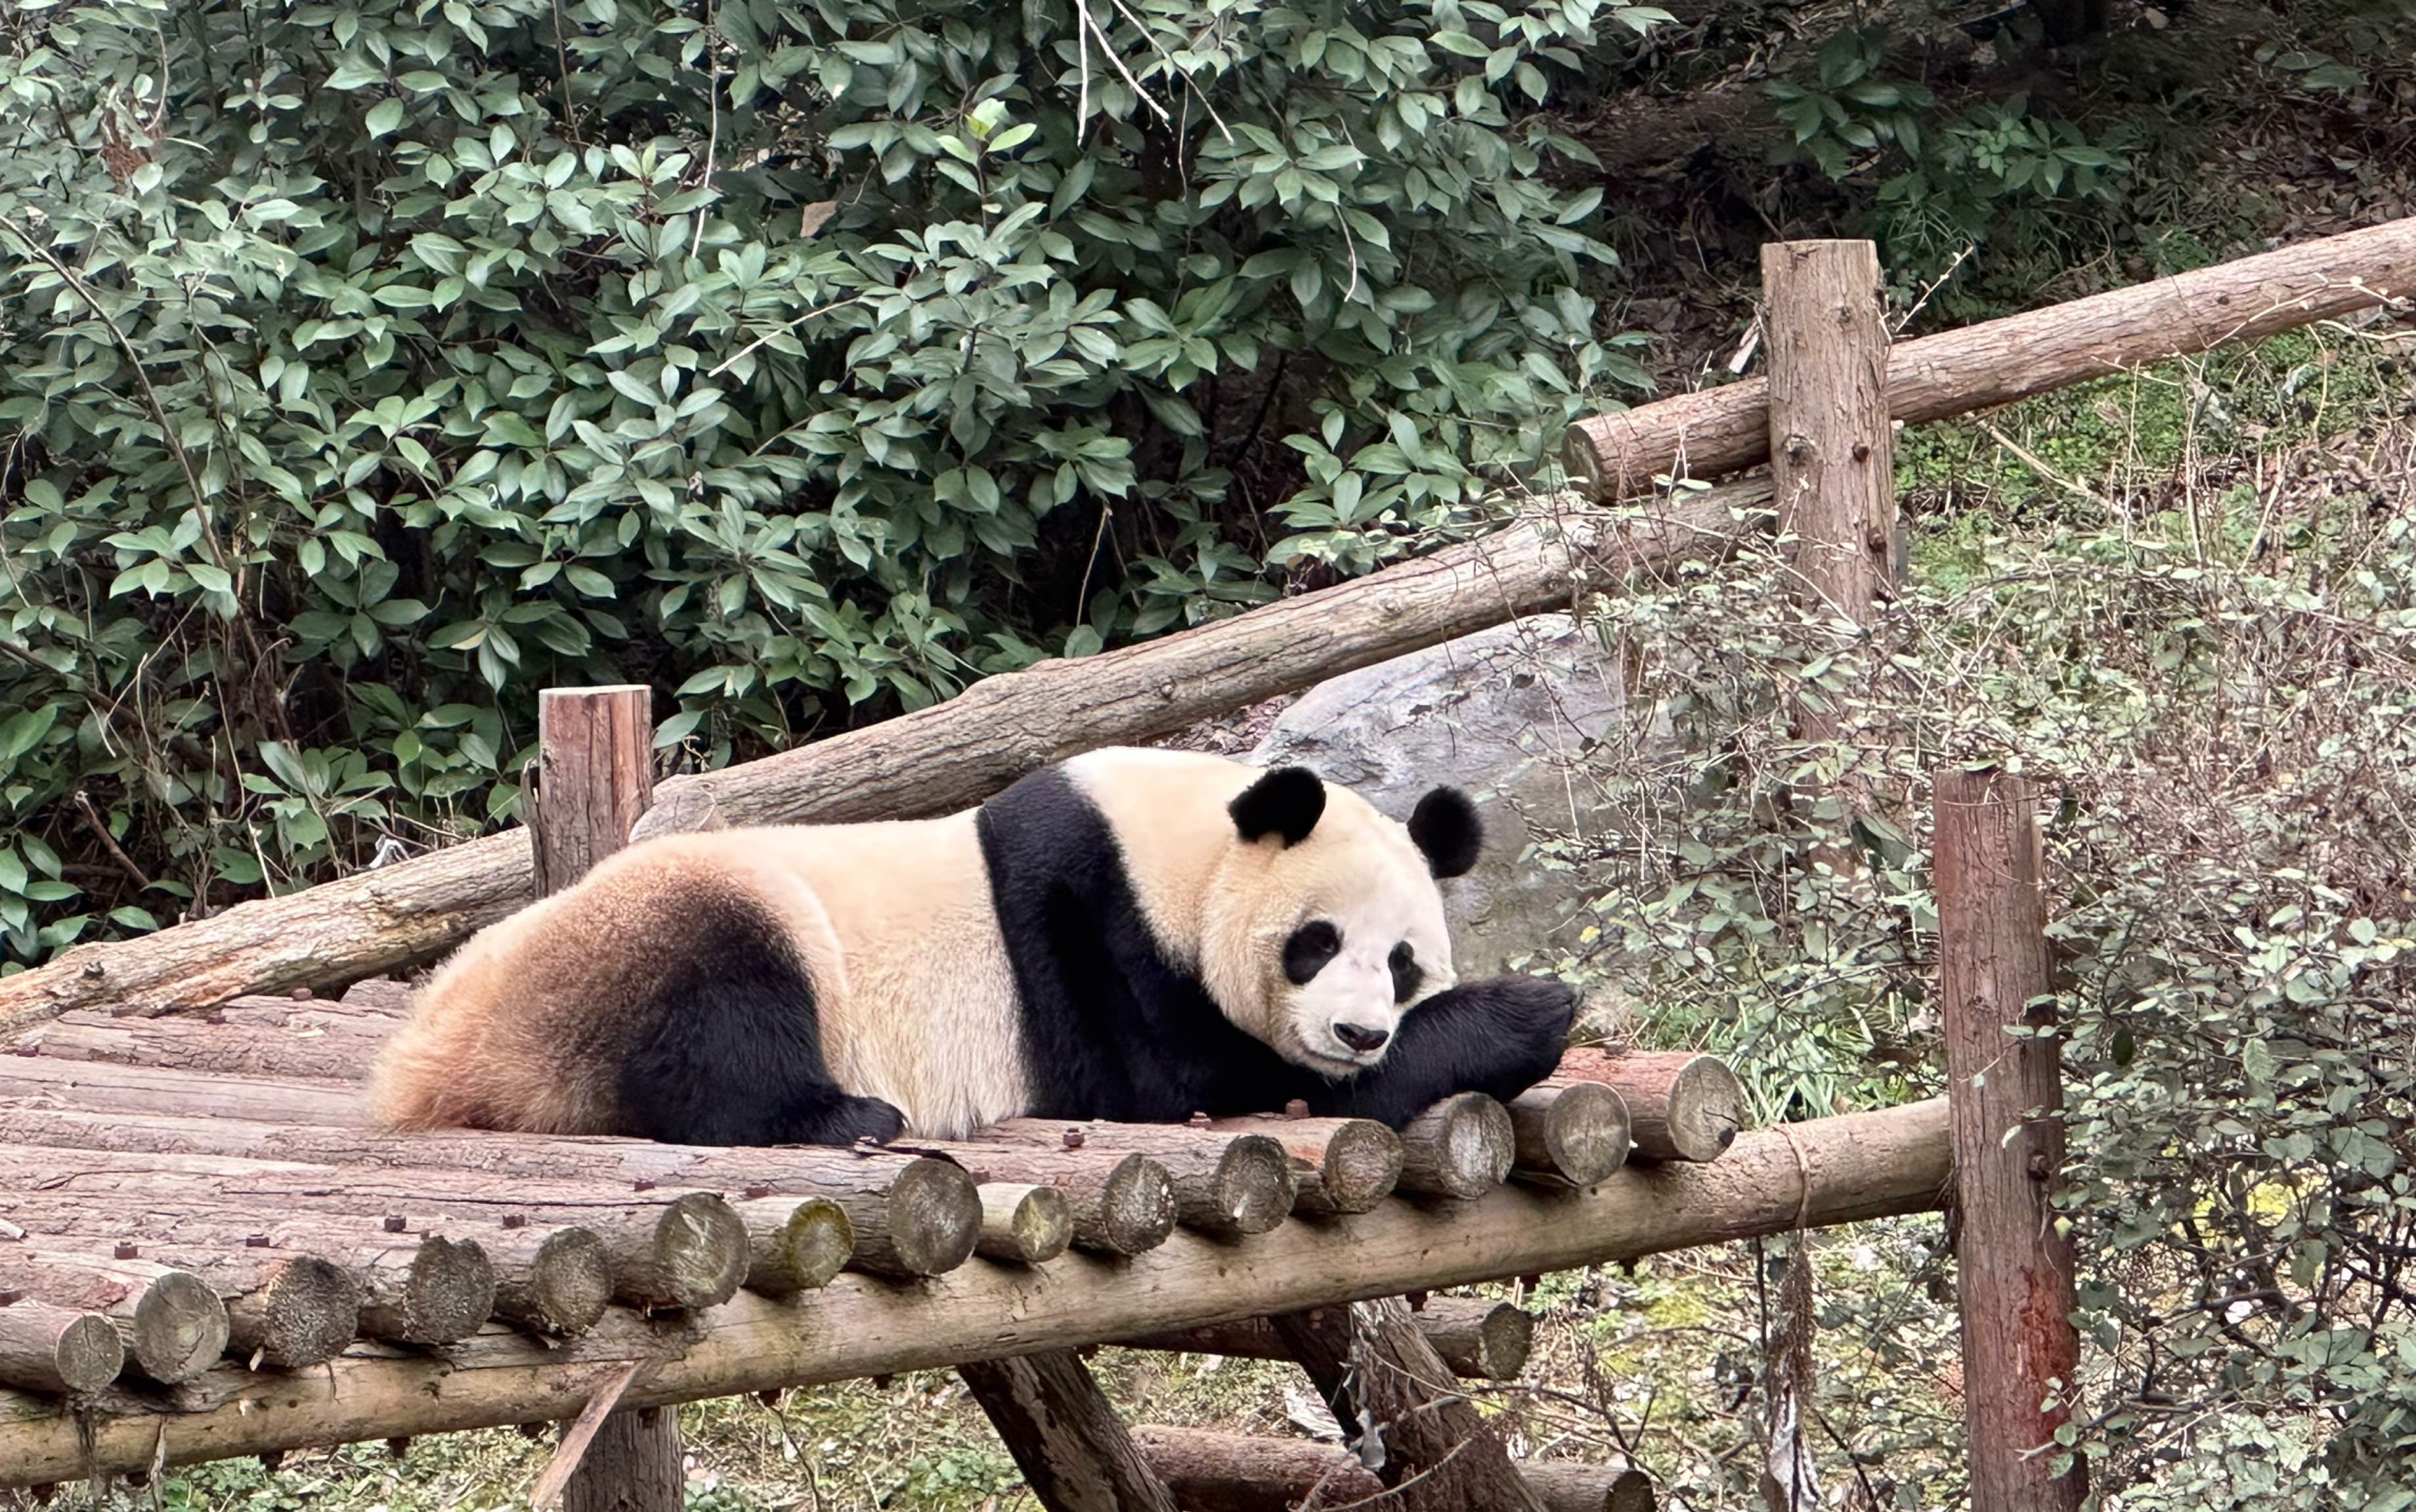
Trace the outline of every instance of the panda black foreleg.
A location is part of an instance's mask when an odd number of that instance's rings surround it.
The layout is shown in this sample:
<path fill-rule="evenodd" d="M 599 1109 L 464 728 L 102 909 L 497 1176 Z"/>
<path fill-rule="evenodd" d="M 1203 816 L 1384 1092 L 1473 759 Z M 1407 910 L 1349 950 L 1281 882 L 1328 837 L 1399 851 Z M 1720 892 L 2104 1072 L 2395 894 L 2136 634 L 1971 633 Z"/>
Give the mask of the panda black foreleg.
<path fill-rule="evenodd" d="M 883 1099 L 847 1095 L 831 1076 L 820 1044 L 818 1005 L 810 979 L 777 925 L 742 903 L 709 904 L 680 949 L 681 960 L 641 1008 L 641 1027 L 620 1068 L 620 1102 L 627 1134 L 667 1142 L 717 1145 L 802 1143 L 844 1145 L 867 1138 L 884 1143 L 903 1130 L 900 1111 Z"/>
<path fill-rule="evenodd" d="M 1459 1093 L 1480 1092 L 1507 1102 L 1554 1071 L 1565 1048 L 1578 996 L 1571 988 L 1545 977 L 1507 976 L 1457 986 L 1422 1003 L 1402 1018 L 1393 1047 L 1380 1064 L 1345 1081 L 1321 1081 L 1305 1096 L 1312 1113 L 1373 1118 L 1397 1129 L 1438 1101 Z"/>

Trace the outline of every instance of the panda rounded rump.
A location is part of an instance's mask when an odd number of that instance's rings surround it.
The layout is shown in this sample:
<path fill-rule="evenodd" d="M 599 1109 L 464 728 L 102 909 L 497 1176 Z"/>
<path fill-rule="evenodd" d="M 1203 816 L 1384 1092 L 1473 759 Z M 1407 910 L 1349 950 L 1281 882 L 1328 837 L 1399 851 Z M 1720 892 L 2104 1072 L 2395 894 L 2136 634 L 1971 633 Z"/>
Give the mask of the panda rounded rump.
<path fill-rule="evenodd" d="M 1004 1117 L 1020 1095 L 1020 1062 L 998 1050 L 1014 1042 L 1012 990 L 970 818 L 911 823 L 771 828 L 663 837 L 613 855 L 578 885 L 480 933 L 429 985 L 381 1066 L 373 1096 L 379 1118 L 398 1127 L 471 1126 L 565 1133 L 608 1132 L 702 1143 L 836 1142 L 897 1135 L 901 1111 L 924 1130 Z M 868 1012 L 882 1002 L 949 1004 L 935 1015 Z"/>

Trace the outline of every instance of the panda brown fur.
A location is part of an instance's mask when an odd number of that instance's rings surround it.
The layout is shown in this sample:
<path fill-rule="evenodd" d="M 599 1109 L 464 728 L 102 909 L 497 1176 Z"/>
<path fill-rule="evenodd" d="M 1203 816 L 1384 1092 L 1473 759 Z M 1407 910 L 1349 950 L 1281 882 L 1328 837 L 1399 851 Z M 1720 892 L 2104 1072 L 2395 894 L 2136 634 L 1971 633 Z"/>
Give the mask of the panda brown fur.
<path fill-rule="evenodd" d="M 481 931 L 431 981 L 377 1066 L 372 1103 L 386 1125 L 624 1134 L 691 1143 L 847 1142 L 898 1135 L 953 1138 L 1015 1114 L 1155 1121 L 1278 1108 L 1289 1099 L 1399 1125 L 1439 1097 L 1468 1089 L 1512 1096 L 1551 1070 L 1565 1040 L 1575 994 L 1541 978 L 1457 984 L 1437 881 L 1472 866 L 1482 838 L 1472 806 L 1452 789 L 1429 793 L 1406 826 L 1298 766 L 1269 771 L 1196 753 L 1109 748 L 1033 774 L 975 809 L 924 822 L 728 830 L 657 838 L 618 853 L 576 885 Z"/>

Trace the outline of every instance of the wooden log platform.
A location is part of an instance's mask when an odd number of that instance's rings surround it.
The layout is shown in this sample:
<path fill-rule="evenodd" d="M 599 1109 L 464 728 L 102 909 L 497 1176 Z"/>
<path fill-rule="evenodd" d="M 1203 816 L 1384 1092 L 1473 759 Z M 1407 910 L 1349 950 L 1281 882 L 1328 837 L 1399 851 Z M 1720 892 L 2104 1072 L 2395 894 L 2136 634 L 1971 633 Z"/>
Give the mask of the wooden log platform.
<path fill-rule="evenodd" d="M 577 1337 L 539 1340 L 499 1322 L 440 1352 L 358 1340 L 312 1369 L 249 1368 L 262 1336 L 257 1314 L 217 1276 L 209 1282 L 228 1297 L 235 1354 L 172 1395 L 104 1386 L 75 1414 L 65 1397 L 0 1390 L 0 1483 L 32 1485 L 222 1457 L 574 1416 L 602 1382 L 635 1362 L 646 1366 L 622 1404 L 641 1407 L 1112 1342 L 1313 1308 L 1581 1266 L 1786 1230 L 1937 1208 L 1949 1180 L 1944 1106 L 1934 1102 L 1740 1135 L 1716 1161 L 1633 1165 L 1587 1188 L 1500 1185 L 1471 1200 L 1382 1202 L 1358 1215 L 1317 1216 L 1242 1238 L 1179 1229 L 1157 1247 L 1129 1256 L 1072 1249 L 1042 1265 L 976 1257 L 947 1274 L 904 1282 L 875 1275 L 839 1274 L 822 1287 L 773 1300 L 744 1289 L 686 1327 L 664 1328 L 617 1306 Z M 144 1252 L 143 1259 L 202 1271 L 186 1255 Z M 243 1257 L 264 1268 L 273 1259 L 257 1249 Z"/>

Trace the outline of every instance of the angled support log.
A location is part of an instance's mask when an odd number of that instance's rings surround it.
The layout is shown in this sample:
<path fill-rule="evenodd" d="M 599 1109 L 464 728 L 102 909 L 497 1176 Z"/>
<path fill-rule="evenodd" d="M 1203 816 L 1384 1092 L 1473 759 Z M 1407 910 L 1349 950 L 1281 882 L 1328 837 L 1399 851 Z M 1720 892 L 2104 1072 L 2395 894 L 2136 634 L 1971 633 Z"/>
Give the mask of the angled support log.
<path fill-rule="evenodd" d="M 1020 1357 L 960 1365 L 958 1371 L 990 1419 L 1046 1512 L 1175 1512 L 1175 1504 L 1076 1351 L 1055 1350 Z"/>

